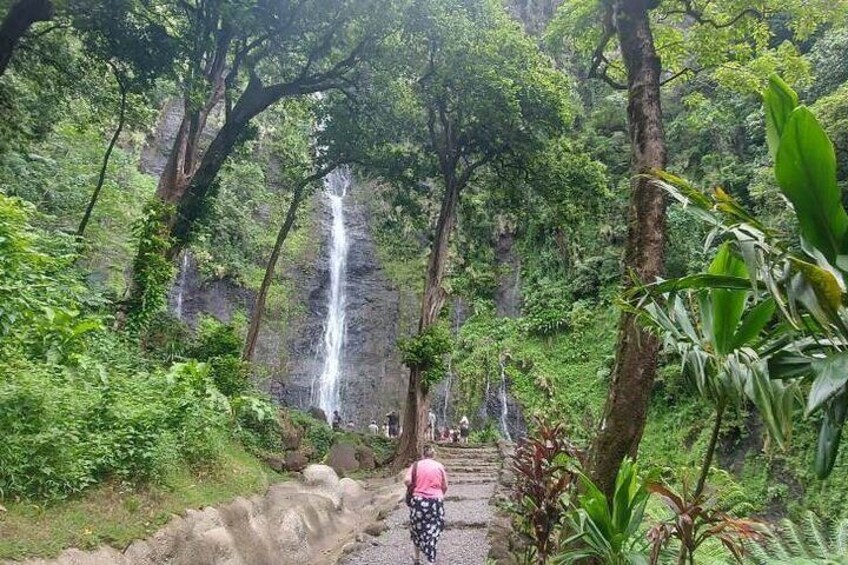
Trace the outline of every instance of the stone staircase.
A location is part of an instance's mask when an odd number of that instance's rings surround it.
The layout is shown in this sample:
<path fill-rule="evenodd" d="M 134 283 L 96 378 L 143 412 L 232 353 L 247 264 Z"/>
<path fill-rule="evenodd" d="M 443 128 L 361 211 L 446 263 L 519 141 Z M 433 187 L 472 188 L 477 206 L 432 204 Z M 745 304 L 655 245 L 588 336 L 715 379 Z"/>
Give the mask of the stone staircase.
<path fill-rule="evenodd" d="M 444 445 L 437 447 L 437 459 L 445 465 L 448 476 L 448 491 L 445 499 L 446 527 L 440 539 L 437 564 L 442 565 L 486 565 L 489 548 L 487 533 L 495 514 L 495 508 L 491 503 L 496 493 L 502 461 L 499 451 L 494 447 L 472 447 Z M 408 510 L 401 501 L 386 519 L 387 530 L 380 536 L 363 540 L 354 551 L 341 559 L 338 565 L 407 565 L 412 563 L 413 549 L 408 530 Z"/>

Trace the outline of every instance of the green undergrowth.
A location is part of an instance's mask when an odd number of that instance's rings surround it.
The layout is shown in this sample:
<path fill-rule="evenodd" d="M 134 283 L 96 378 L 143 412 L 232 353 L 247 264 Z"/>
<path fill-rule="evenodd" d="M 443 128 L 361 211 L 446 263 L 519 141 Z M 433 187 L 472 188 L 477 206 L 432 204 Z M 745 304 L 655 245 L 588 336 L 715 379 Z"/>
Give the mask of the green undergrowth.
<path fill-rule="evenodd" d="M 87 491 L 81 496 L 52 503 L 5 502 L 5 512 L 0 511 L 0 559 L 17 559 L 54 556 L 70 546 L 87 550 L 106 544 L 122 549 L 134 540 L 147 537 L 165 524 L 176 514 L 182 514 L 187 508 L 199 508 L 224 503 L 238 496 L 249 496 L 264 492 L 270 485 L 283 479 L 235 443 L 229 443 L 215 464 L 190 470 L 187 466 L 177 467 L 158 484 L 136 487 L 117 481 L 108 481 Z"/>
<path fill-rule="evenodd" d="M 814 426 L 809 422 L 798 422 L 789 448 L 783 453 L 765 442 L 765 433 L 757 415 L 743 408 L 727 418 L 722 428 L 721 441 L 710 481 L 722 493 L 733 492 L 735 500 L 752 515 L 768 520 L 800 516 L 807 510 L 835 517 L 848 516 L 848 476 L 838 471 L 848 466 L 848 458 L 842 455 L 831 478 L 823 482 L 815 479 L 810 453 L 816 440 Z M 614 349 L 617 313 L 613 307 L 600 305 L 594 307 L 585 324 L 546 338 L 526 337 L 510 341 L 509 350 L 512 360 L 509 369 L 513 393 L 529 417 L 541 416 L 564 422 L 573 439 L 586 446 L 596 430 L 606 394 Z M 678 364 L 663 363 L 658 374 L 646 429 L 640 446 L 639 459 L 642 470 L 674 476 L 701 465 L 713 423 L 711 409 L 699 400 L 681 374 Z"/>

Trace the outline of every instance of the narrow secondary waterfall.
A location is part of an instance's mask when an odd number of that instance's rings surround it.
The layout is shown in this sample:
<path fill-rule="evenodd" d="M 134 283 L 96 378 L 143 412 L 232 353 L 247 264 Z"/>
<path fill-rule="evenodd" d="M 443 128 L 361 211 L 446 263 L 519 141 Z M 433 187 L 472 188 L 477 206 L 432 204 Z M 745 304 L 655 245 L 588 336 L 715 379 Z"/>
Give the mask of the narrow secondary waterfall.
<path fill-rule="evenodd" d="M 180 274 L 177 287 L 177 295 L 176 295 L 174 312 L 177 319 L 181 321 L 183 320 L 183 301 L 187 280 L 189 265 L 189 258 L 188 251 L 183 251 L 180 270 Z"/>
<path fill-rule="evenodd" d="M 449 428 L 448 412 L 450 395 L 451 391 L 453 374 L 452 363 L 452 359 L 449 355 L 448 359 L 448 363 L 446 375 L 445 392 L 444 400 L 442 408 L 442 421 L 445 426 Z"/>
<path fill-rule="evenodd" d="M 508 415 L 509 417 L 507 398 L 506 368 L 505 364 L 502 360 L 500 363 L 500 374 L 501 380 L 499 392 L 499 400 L 501 405 L 500 416 L 500 430 L 503 437 L 508 441 L 512 441 L 509 433 L 508 424 Z"/>
<path fill-rule="evenodd" d="M 344 199 L 351 182 L 349 168 L 338 168 L 325 178 L 325 191 L 332 211 L 331 242 L 329 258 L 330 276 L 330 285 L 327 297 L 327 315 L 324 327 L 324 357 L 322 373 L 313 384 L 313 402 L 322 409 L 330 421 L 335 410 L 340 410 L 340 384 L 343 374 L 343 353 L 345 337 L 345 302 L 346 263 L 348 250 L 348 242 L 344 218 Z"/>

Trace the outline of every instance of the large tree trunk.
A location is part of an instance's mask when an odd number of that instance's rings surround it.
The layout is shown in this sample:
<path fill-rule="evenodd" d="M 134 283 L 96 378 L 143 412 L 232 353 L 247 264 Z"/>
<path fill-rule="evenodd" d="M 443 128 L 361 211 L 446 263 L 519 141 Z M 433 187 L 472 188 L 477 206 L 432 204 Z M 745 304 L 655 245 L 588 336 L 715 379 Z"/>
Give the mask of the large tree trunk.
<path fill-rule="evenodd" d="M 625 285 L 631 284 L 631 277 L 642 283 L 653 282 L 663 271 L 665 235 L 665 199 L 663 191 L 641 174 L 665 167 L 666 153 L 660 98 L 661 64 L 656 52 L 649 21 L 650 0 L 622 0 L 617 3 L 615 23 L 628 78 L 628 112 L 631 143 L 633 177 L 628 215 L 629 230 L 625 253 Z M 611 496 L 621 461 L 628 456 L 635 456 L 644 430 L 656 368 L 658 340 L 640 328 L 632 314 L 624 312 L 620 320 L 615 364 L 602 423 L 590 453 L 590 470 L 592 478 L 604 493 Z"/>
<path fill-rule="evenodd" d="M 156 196 L 164 202 L 171 204 L 178 204 L 192 180 L 201 162 L 201 151 L 200 142 L 210 114 L 221 101 L 223 96 L 223 90 L 215 89 L 202 108 L 194 111 L 191 107 L 191 103 L 187 98 L 184 104 L 184 110 L 183 117 L 165 167 L 160 177 L 157 189 Z"/>
<path fill-rule="evenodd" d="M 111 155 L 124 127 L 126 119 L 127 90 L 119 81 L 120 95 L 120 106 L 117 126 L 115 130 L 105 153 L 96 185 L 86 210 L 76 233 L 77 238 L 82 238 L 94 208 L 97 202 L 104 183 Z"/>
<path fill-rule="evenodd" d="M 176 257 L 188 241 L 195 222 L 201 215 L 209 194 L 213 187 L 218 174 L 240 139 L 252 119 L 278 100 L 269 88 L 264 88 L 257 78 L 251 81 L 236 105 L 228 115 L 224 125 L 214 138 L 200 159 L 199 164 L 193 172 L 188 185 L 177 202 L 177 211 L 172 233 L 174 244 L 171 250 L 171 256 Z"/>
<path fill-rule="evenodd" d="M 429 257 L 418 330 L 422 332 L 435 323 L 445 303 L 446 294 L 442 286 L 448 260 L 450 238 L 455 225 L 459 195 L 462 187 L 452 174 L 446 174 L 446 189 L 441 206 L 439 218 L 436 227 L 434 243 Z M 411 368 L 409 377 L 407 399 L 402 433 L 395 458 L 395 466 L 403 466 L 418 458 L 424 445 L 427 417 L 429 406 L 429 388 L 423 378 L 422 372 L 416 368 Z"/>
<path fill-rule="evenodd" d="M 305 190 L 305 185 L 299 185 L 295 190 L 283 224 L 280 229 L 272 252 L 268 262 L 263 280 L 252 312 L 245 345 L 242 356 L 243 361 L 251 361 L 253 356 L 265 308 L 267 293 L 270 287 L 282 247 L 294 223 L 299 206 L 302 201 Z"/>
<path fill-rule="evenodd" d="M 3 75 L 11 59 L 14 50 L 22 37 L 34 23 L 41 21 L 47 21 L 53 18 L 53 7 L 50 0 L 18 0 L 9 10 L 0 26 L 0 76 Z"/>

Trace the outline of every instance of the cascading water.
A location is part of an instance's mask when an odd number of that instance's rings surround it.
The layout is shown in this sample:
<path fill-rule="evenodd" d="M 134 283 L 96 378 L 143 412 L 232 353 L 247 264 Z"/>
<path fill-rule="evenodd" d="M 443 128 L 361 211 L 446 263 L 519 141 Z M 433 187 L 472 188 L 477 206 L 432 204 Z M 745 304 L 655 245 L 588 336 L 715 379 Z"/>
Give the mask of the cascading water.
<path fill-rule="evenodd" d="M 509 433 L 508 424 L 509 408 L 508 410 L 507 395 L 506 368 L 504 361 L 500 361 L 500 372 L 501 382 L 499 392 L 499 399 L 501 407 L 500 414 L 500 430 L 504 439 L 508 441 L 512 441 Z"/>
<path fill-rule="evenodd" d="M 446 374 L 445 391 L 444 400 L 442 408 L 442 421 L 445 426 L 449 426 L 448 413 L 450 395 L 452 384 L 453 373 L 452 364 L 452 359 L 449 355 L 448 360 L 448 364 Z"/>
<path fill-rule="evenodd" d="M 351 181 L 348 168 L 339 168 L 330 173 L 325 179 L 325 191 L 332 213 L 331 242 L 329 258 L 330 276 L 330 285 L 327 298 L 328 305 L 323 337 L 324 347 L 324 358 L 322 372 L 313 383 L 312 390 L 313 403 L 322 409 L 330 421 L 334 411 L 340 410 L 340 383 L 343 373 L 342 365 L 345 334 L 345 289 L 348 242 L 344 219 L 344 200 Z"/>
<path fill-rule="evenodd" d="M 189 264 L 189 256 L 187 251 L 183 251 L 180 270 L 180 276 L 178 281 L 174 312 L 177 319 L 181 321 L 183 320 L 183 299 L 187 280 Z"/>

